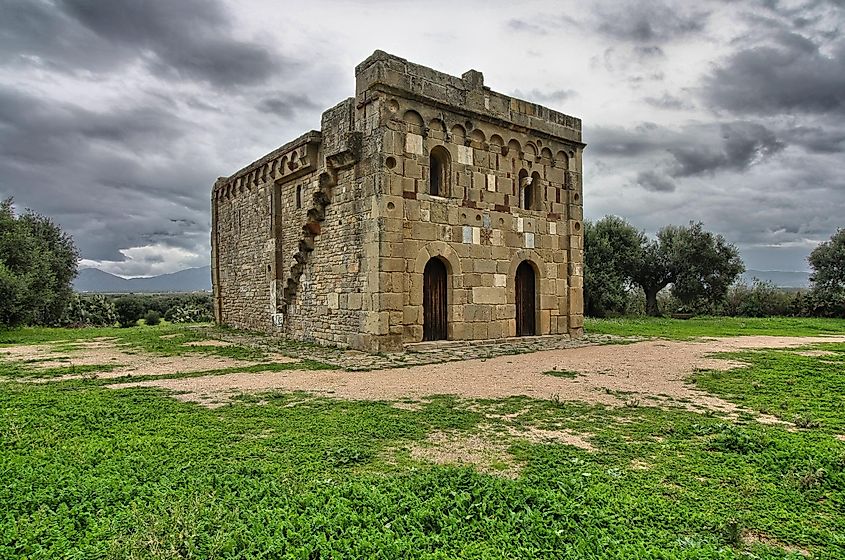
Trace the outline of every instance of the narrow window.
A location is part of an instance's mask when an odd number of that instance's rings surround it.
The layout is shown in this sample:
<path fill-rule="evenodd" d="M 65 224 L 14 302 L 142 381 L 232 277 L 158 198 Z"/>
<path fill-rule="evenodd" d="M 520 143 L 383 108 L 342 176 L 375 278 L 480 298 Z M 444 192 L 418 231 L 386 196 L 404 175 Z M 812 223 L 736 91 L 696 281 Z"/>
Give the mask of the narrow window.
<path fill-rule="evenodd" d="M 450 167 L 450 160 L 448 151 L 442 146 L 436 146 L 430 151 L 429 164 L 429 194 L 435 196 L 448 196 L 449 189 Z"/>
<path fill-rule="evenodd" d="M 527 177 L 525 180 L 524 192 L 523 201 L 523 209 L 529 210 L 533 209 L 534 203 L 534 187 L 533 183 L 534 179 L 533 177 Z"/>
<path fill-rule="evenodd" d="M 519 207 L 522 209 L 530 209 L 533 196 L 531 185 L 532 180 L 528 175 L 527 169 L 521 169 L 518 175 L 518 185 Z"/>
<path fill-rule="evenodd" d="M 297 185 L 296 188 L 295 201 L 296 207 L 297 209 L 301 209 L 302 205 L 301 204 L 301 185 Z"/>

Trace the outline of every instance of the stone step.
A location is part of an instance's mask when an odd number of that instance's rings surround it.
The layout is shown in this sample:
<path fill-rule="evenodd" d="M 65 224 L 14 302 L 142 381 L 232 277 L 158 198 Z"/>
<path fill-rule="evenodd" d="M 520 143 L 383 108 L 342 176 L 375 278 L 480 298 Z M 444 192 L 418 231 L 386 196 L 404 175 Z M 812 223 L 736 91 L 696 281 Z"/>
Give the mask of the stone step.
<path fill-rule="evenodd" d="M 422 353 L 431 352 L 435 352 L 443 350 L 455 350 L 463 348 L 470 348 L 480 346 L 509 345 L 508 344 L 523 346 L 536 342 L 547 342 L 553 340 L 568 341 L 570 339 L 569 335 L 539 335 L 535 336 L 511 337 L 494 339 L 472 340 L 450 340 L 428 341 L 413 343 L 406 343 L 404 346 L 405 351 Z"/>

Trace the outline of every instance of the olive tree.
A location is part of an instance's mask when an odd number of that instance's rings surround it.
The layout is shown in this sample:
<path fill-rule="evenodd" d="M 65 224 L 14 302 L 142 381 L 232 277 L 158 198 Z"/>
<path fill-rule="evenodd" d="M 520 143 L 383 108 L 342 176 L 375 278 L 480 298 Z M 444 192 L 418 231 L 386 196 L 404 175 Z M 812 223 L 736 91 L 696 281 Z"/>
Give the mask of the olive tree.
<path fill-rule="evenodd" d="M 31 211 L 19 216 L 15 214 L 12 198 L 0 203 L 0 325 L 13 326 L 24 324 L 52 325 L 58 323 L 73 292 L 71 283 L 77 272 L 78 252 L 71 237 L 50 219 Z"/>

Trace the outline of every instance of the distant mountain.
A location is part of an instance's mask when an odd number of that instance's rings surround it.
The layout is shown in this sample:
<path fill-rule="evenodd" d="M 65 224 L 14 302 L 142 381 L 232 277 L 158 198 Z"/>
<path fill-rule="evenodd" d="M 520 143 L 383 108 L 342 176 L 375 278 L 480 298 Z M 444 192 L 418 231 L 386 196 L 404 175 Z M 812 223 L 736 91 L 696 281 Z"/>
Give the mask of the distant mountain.
<path fill-rule="evenodd" d="M 753 279 L 756 278 L 762 281 L 771 283 L 778 287 L 787 288 L 808 288 L 810 284 L 809 278 L 810 272 L 792 271 L 764 271 L 749 269 L 744 274 L 742 279 L 746 284 L 751 284 Z"/>
<path fill-rule="evenodd" d="M 210 266 L 197 268 L 190 268 L 173 273 L 145 278 L 137 278 L 125 279 L 98 269 L 90 268 L 81 269 L 73 284 L 76 291 L 81 292 L 108 293 L 149 293 L 211 291 L 211 277 Z"/>

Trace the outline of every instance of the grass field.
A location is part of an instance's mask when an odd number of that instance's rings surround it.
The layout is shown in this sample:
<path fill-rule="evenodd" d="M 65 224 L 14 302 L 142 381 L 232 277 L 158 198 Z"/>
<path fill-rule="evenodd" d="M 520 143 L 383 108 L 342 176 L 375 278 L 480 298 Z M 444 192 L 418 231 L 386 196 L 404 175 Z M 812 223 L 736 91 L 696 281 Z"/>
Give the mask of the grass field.
<path fill-rule="evenodd" d="M 845 344 L 823 344 L 820 356 L 803 356 L 791 351 L 755 351 L 730 354 L 750 367 L 722 372 L 696 372 L 691 382 L 752 411 L 766 412 L 793 425 L 765 425 L 744 414 L 732 421 L 713 414 L 631 405 L 618 408 L 520 397 L 494 401 L 458 401 L 446 396 L 434 397 L 413 411 L 378 402 L 344 401 L 294 394 L 248 396 L 215 410 L 179 401 L 156 389 L 107 389 L 94 379 L 35 384 L 9 380 L 0 384 L 0 558 L 686 558 L 845 558 L 845 440 Z M 845 322 L 810 320 L 712 320 L 588 321 L 589 332 L 681 338 L 735 334 L 819 334 L 845 331 Z M 509 456 L 483 473 L 471 467 L 435 465 L 411 453 L 435 432 L 457 437 L 499 433 Z M 66 330 L 34 329 L 0 332 L 0 345 L 116 336 L 125 344 L 150 352 L 178 354 L 186 349 L 159 335 L 179 332 L 201 339 L 199 332 L 170 326 L 158 328 Z M 594 451 L 558 443 L 536 443 L 506 434 L 533 429 L 569 430 L 588 439 Z M 198 347 L 188 351 L 259 358 L 252 349 Z M 518 467 L 513 477 L 505 476 L 507 462 Z"/>

